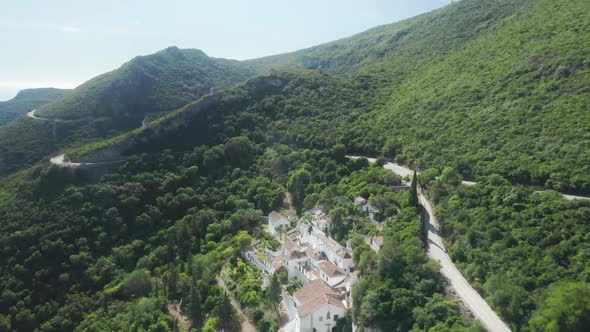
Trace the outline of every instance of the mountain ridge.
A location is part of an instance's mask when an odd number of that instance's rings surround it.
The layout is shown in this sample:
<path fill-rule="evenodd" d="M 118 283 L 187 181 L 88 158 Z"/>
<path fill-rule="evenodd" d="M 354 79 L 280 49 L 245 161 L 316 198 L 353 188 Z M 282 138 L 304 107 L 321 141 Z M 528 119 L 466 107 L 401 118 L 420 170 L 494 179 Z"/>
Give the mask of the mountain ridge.
<path fill-rule="evenodd" d="M 198 329 L 230 328 L 231 314 L 215 323 L 228 299 L 214 278 L 222 269 L 239 280 L 230 280 L 231 295 L 250 310 L 262 330 L 277 330 L 274 308 L 255 271 L 240 258 L 241 249 L 254 243 L 276 249 L 272 236 L 266 234 L 264 215 L 287 207 L 301 212 L 321 205 L 332 222 L 329 236 L 343 245 L 351 243 L 356 271 L 362 274 L 351 293 L 353 308 L 343 324 L 384 330 L 480 331 L 478 324 L 461 315 L 459 305 L 447 296 L 439 266 L 424 255 L 426 224 L 421 221 L 417 188 L 424 188 L 435 207 L 438 230 L 450 257 L 465 279 L 514 331 L 541 332 L 551 325 L 558 330 L 586 330 L 590 273 L 588 268 L 590 201 L 566 200 L 554 191 L 535 193 L 540 186 L 563 192 L 590 192 L 590 115 L 587 95 L 590 90 L 590 14 L 586 0 L 464 0 L 439 10 L 315 48 L 252 62 L 212 60 L 201 51 L 168 48 L 155 55 L 133 58 L 122 70 L 83 87 L 80 91 L 45 109 L 44 114 L 77 120 L 64 122 L 19 118 L 0 132 L 0 166 L 13 171 L 35 165 L 0 179 L 0 247 L 5 248 L 0 258 L 0 328 L 33 331 L 174 329 L 165 306 L 175 300 L 183 314 L 190 313 Z M 402 179 L 380 167 L 387 159 L 421 171 L 409 191 L 393 192 Z M 61 167 L 46 160 L 64 152 L 79 165 L 106 162 L 109 168 L 95 177 L 83 167 Z M 352 203 L 360 197 L 377 210 L 368 222 L 365 211 Z M 347 160 L 347 154 L 372 155 L 377 165 L 369 165 L 368 159 Z M 377 253 L 366 244 L 381 235 L 383 246 Z M 201 68 L 192 67 L 185 78 L 186 57 L 193 63 L 207 63 Z M 203 67 L 220 75 L 200 73 Z M 464 177 L 477 182 L 461 185 Z M 227 71 L 236 77 L 218 77 Z"/>
<path fill-rule="evenodd" d="M 64 89 L 48 88 L 35 88 L 31 89 L 26 89 L 20 90 L 14 98 L 6 101 L 0 102 L 0 127 L 10 122 L 23 115 L 27 112 L 43 105 L 49 103 L 58 98 L 68 91 Z"/>

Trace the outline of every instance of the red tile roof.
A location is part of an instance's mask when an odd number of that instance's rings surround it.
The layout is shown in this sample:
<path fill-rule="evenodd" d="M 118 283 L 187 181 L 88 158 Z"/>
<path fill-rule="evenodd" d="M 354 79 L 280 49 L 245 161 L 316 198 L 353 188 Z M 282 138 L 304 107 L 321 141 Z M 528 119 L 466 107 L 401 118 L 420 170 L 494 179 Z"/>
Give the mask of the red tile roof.
<path fill-rule="evenodd" d="M 324 273 L 330 277 L 341 276 L 345 275 L 345 273 L 337 266 L 331 262 L 329 261 L 323 261 L 319 263 L 320 268 Z"/>
<path fill-rule="evenodd" d="M 301 304 L 297 308 L 300 317 L 303 317 L 327 304 L 333 305 L 343 309 L 347 309 L 342 300 L 340 300 L 340 294 L 325 283 L 319 279 L 310 282 L 304 287 L 297 291 L 294 295 Z"/>

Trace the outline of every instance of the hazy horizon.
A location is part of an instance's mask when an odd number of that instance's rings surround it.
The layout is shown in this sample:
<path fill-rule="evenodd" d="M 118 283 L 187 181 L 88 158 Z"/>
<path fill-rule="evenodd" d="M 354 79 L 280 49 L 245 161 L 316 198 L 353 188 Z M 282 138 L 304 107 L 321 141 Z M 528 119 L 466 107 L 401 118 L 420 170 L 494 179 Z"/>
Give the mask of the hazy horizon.
<path fill-rule="evenodd" d="M 200 4 L 184 0 L 165 3 L 146 3 L 134 0 L 123 3 L 112 0 L 89 4 L 73 4 L 65 0 L 53 1 L 50 6 L 39 6 L 32 0 L 5 5 L 0 16 L 0 42 L 4 46 L 0 70 L 3 74 L 0 80 L 0 101 L 12 99 L 21 89 L 49 87 L 73 88 L 97 75 L 115 69 L 135 56 L 150 54 L 170 46 L 201 49 L 210 56 L 242 60 L 289 52 L 353 35 L 379 25 L 397 22 L 450 4 L 451 0 L 426 0 L 419 3 L 399 0 L 341 1 L 330 0 L 318 4 L 308 0 L 296 3 L 276 3 L 269 0 L 259 0 L 247 3 L 229 0 Z M 287 18 L 283 13 L 291 13 Z"/>

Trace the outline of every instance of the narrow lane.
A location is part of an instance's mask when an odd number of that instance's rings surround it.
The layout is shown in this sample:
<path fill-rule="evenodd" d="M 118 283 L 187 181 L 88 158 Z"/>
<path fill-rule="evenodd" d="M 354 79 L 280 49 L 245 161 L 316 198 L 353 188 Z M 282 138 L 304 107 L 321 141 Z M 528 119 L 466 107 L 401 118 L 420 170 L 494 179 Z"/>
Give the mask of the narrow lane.
<path fill-rule="evenodd" d="M 412 177 L 413 175 L 413 171 L 406 167 L 395 163 L 387 162 L 383 167 L 392 171 L 403 177 L 407 176 Z M 590 197 L 584 196 L 573 195 L 565 194 L 560 193 L 562 197 L 568 200 L 590 200 Z M 348 155 L 347 158 L 354 159 L 364 158 L 368 160 L 368 161 L 372 163 L 376 161 L 376 158 L 372 158 L 361 156 L 352 155 Z M 476 182 L 472 181 L 461 181 L 463 185 L 469 186 L 473 186 L 477 184 Z M 545 190 L 539 190 L 534 193 L 543 193 Z"/>
<path fill-rule="evenodd" d="M 509 328 L 491 308 L 487 303 L 471 286 L 455 266 L 445 250 L 443 242 L 439 235 L 438 222 L 431 204 L 425 196 L 423 191 L 419 188 L 418 194 L 420 202 L 424 208 L 426 213 L 424 220 L 427 231 L 427 253 L 430 258 L 437 261 L 441 264 L 441 273 L 453 288 L 462 301 L 470 310 L 474 315 L 489 331 L 496 332 L 510 332 Z M 408 176 L 413 176 L 413 171 L 403 166 L 393 163 L 386 163 L 383 167 L 396 173 L 403 177 Z M 370 162 L 374 162 L 375 158 L 367 158 Z M 350 158 L 360 158 L 357 156 L 350 156 Z M 466 184 L 471 185 L 471 182 Z"/>
<path fill-rule="evenodd" d="M 426 211 L 425 220 L 427 231 L 427 249 L 428 255 L 431 259 L 439 261 L 441 265 L 441 273 L 447 280 L 459 296 L 464 304 L 468 307 L 477 319 L 490 331 L 507 332 L 511 330 L 508 327 L 492 309 L 482 297 L 472 287 L 462 275 L 453 263 L 445 250 L 443 242 L 439 235 L 439 225 L 435 215 L 431 204 L 427 199 L 422 190 L 420 188 L 419 193 L 419 198 L 420 202 Z"/>

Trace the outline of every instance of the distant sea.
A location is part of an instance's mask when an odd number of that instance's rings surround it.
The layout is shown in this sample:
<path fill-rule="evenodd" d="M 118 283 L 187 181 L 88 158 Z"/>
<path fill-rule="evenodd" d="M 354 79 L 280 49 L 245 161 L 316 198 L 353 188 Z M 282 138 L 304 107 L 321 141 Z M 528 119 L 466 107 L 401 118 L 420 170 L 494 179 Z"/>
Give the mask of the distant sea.
<path fill-rule="evenodd" d="M 11 99 L 14 98 L 19 91 L 23 89 L 19 88 L 15 88 L 11 87 L 0 86 L 0 101 L 6 101 Z"/>

